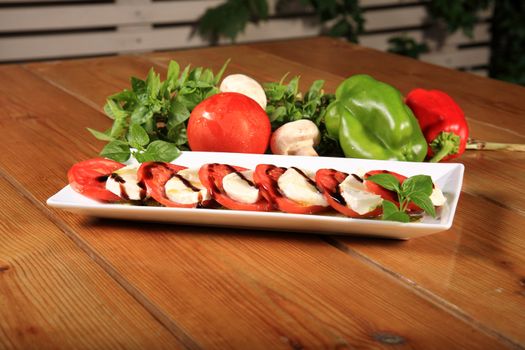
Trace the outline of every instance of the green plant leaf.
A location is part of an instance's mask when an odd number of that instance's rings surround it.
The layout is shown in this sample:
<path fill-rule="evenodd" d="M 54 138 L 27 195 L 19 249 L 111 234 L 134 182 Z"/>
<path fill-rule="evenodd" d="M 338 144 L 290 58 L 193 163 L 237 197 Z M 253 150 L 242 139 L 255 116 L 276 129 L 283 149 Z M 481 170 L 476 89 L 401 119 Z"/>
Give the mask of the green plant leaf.
<path fill-rule="evenodd" d="M 145 129 L 143 128 L 138 124 L 133 124 L 129 127 L 128 140 L 129 144 L 133 147 L 138 149 L 142 149 L 141 148 L 149 143 L 149 137 Z"/>
<path fill-rule="evenodd" d="M 115 140 L 110 142 L 104 147 L 100 153 L 101 156 L 112 159 L 119 162 L 124 162 L 128 160 L 130 156 L 130 151 L 128 143 L 119 140 Z"/>
<path fill-rule="evenodd" d="M 221 80 L 224 73 L 231 60 L 231 58 L 228 58 L 219 71 L 216 75 L 213 81 L 214 85 L 218 85 Z"/>
<path fill-rule="evenodd" d="M 107 99 L 104 108 L 105 113 L 109 118 L 114 120 L 126 118 L 128 114 L 122 107 L 113 100 L 111 99 Z"/>
<path fill-rule="evenodd" d="M 397 211 L 388 216 L 385 217 L 383 216 L 382 220 L 391 221 L 395 221 L 399 222 L 406 223 L 410 222 L 410 218 L 408 214 L 404 212 L 398 211 Z"/>
<path fill-rule="evenodd" d="M 156 98 L 159 93 L 161 86 L 160 79 L 160 75 L 155 72 L 153 68 L 151 68 L 148 74 L 146 81 L 146 95 L 151 99 L 152 99 Z"/>
<path fill-rule="evenodd" d="M 177 158 L 181 153 L 175 144 L 160 140 L 158 140 L 149 144 L 146 150 L 142 153 L 139 152 L 135 155 L 137 159 L 142 162 L 147 161 L 155 161 L 170 162 Z"/>
<path fill-rule="evenodd" d="M 436 216 L 435 208 L 431 200 L 428 195 L 422 192 L 412 192 L 408 198 L 410 200 L 425 211 L 428 214 L 435 218 Z"/>
<path fill-rule="evenodd" d="M 394 176 L 390 174 L 385 173 L 383 174 L 377 174 L 370 176 L 366 179 L 366 181 L 370 181 L 375 183 L 389 190 L 395 191 L 398 192 L 400 191 L 400 183 L 398 179 Z"/>
<path fill-rule="evenodd" d="M 391 215 L 396 212 L 399 212 L 399 208 L 392 202 L 387 200 L 383 200 L 382 204 L 383 212 L 383 217 L 387 217 Z"/>
<path fill-rule="evenodd" d="M 420 192 L 428 196 L 432 195 L 431 194 L 433 189 L 433 185 L 431 177 L 426 175 L 417 175 L 409 178 L 404 181 L 401 187 L 402 192 L 406 196 L 413 192 Z"/>
<path fill-rule="evenodd" d="M 173 99 L 168 112 L 167 128 L 170 129 L 186 121 L 190 117 L 190 112 L 186 106 L 180 101 L 176 99 Z"/>
<path fill-rule="evenodd" d="M 145 94 L 146 92 L 146 82 L 136 77 L 132 77 L 130 78 L 130 82 L 132 89 L 132 91 L 137 95 Z"/>
<path fill-rule="evenodd" d="M 111 141 L 115 140 L 114 138 L 110 136 L 109 132 L 102 132 L 89 128 L 86 129 L 93 135 L 93 136 L 99 140 L 106 141 Z"/>
<path fill-rule="evenodd" d="M 185 125 L 181 123 L 181 124 L 175 126 L 168 130 L 168 140 L 175 144 L 177 146 L 182 146 L 186 144 L 188 140 L 187 137 L 187 132 L 186 127 Z"/>

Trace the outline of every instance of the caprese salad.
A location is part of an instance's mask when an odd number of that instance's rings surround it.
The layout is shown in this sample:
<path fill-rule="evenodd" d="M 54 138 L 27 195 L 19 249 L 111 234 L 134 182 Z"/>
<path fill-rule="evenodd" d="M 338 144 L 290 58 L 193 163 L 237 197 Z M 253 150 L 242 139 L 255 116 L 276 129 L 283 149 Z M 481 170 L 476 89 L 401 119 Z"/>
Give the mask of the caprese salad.
<path fill-rule="evenodd" d="M 318 169 L 315 173 L 296 167 L 281 167 L 270 164 L 259 164 L 253 170 L 234 165 L 214 163 L 204 164 L 198 168 L 191 168 L 164 162 L 146 162 L 136 165 L 127 165 L 105 158 L 96 158 L 80 162 L 72 166 L 68 173 L 69 184 L 76 192 L 95 200 L 108 203 L 122 203 L 140 205 L 152 205 L 183 208 L 225 208 L 235 210 L 262 211 L 277 211 L 300 214 L 312 214 L 333 211 L 351 218 L 397 218 L 402 211 L 407 217 L 422 217 L 425 212 L 435 216 L 435 209 L 443 206 L 446 200 L 440 189 L 433 184 L 428 176 L 420 175 L 410 178 L 385 170 L 375 170 L 362 174 L 348 173 L 333 169 Z M 419 194 L 410 196 L 406 193 Z"/>

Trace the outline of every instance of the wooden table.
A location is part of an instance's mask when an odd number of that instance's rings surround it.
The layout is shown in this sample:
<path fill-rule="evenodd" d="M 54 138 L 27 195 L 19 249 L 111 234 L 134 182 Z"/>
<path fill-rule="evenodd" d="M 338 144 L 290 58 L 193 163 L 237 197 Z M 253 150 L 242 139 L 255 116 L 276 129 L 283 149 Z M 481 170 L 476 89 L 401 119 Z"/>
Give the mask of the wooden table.
<path fill-rule="evenodd" d="M 47 208 L 44 201 L 66 184 L 66 171 L 75 162 L 96 156 L 103 144 L 95 140 L 84 128 L 104 129 L 111 124 L 100 110 L 107 96 L 127 86 L 130 75 L 144 77 L 151 66 L 164 74 L 169 59 L 218 69 L 229 56 L 233 59 L 228 72 L 246 73 L 261 81 L 276 81 L 285 73 L 300 74 L 302 91 L 315 79 L 324 78 L 330 92 L 345 78 L 356 73 L 368 73 L 397 87 L 404 93 L 415 87 L 436 88 L 447 91 L 459 102 L 468 116 L 472 136 L 493 141 L 525 143 L 525 88 L 519 87 L 324 38 L 114 57 L 0 66 L 0 270 L 0 349 L 53 348 L 186 348 L 227 349 L 408 348 L 465 349 L 525 348 L 525 153 L 495 152 L 470 152 L 461 158 L 466 167 L 464 187 L 452 230 L 409 241 L 402 241 L 138 223 L 96 219 Z"/>

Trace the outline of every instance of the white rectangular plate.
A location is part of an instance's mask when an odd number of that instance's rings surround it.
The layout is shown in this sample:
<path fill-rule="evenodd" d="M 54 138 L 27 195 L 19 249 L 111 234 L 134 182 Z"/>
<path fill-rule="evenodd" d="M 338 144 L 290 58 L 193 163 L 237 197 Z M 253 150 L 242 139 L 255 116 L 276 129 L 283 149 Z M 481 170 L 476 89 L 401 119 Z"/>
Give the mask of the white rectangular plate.
<path fill-rule="evenodd" d="M 321 168 L 331 168 L 349 173 L 363 172 L 371 170 L 388 170 L 397 172 L 409 177 L 414 175 L 423 174 L 431 176 L 435 184 L 442 189 L 447 201 L 436 219 L 426 216 L 420 222 L 404 223 L 376 220 L 347 218 L 334 213 L 318 215 L 292 214 L 277 212 L 257 212 L 222 209 L 197 209 L 136 206 L 121 204 L 105 204 L 87 198 L 77 193 L 67 186 L 48 199 L 47 204 L 52 207 L 92 216 L 120 219 L 198 225 L 219 226 L 268 230 L 295 231 L 322 234 L 334 234 L 385 237 L 399 239 L 410 239 L 449 229 L 452 225 L 462 185 L 464 165 L 455 163 L 420 163 L 342 158 L 290 156 L 203 152 L 184 152 L 174 163 L 189 167 L 199 167 L 206 163 L 224 163 L 254 169 L 256 165 L 264 163 L 287 167 L 294 166 L 314 172 Z"/>

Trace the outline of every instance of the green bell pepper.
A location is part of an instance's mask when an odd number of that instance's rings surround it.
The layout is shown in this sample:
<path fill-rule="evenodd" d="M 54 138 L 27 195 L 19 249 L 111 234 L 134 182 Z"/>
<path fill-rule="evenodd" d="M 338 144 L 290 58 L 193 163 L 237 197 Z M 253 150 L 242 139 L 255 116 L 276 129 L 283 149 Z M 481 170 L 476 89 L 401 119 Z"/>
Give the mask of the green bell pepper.
<path fill-rule="evenodd" d="M 396 89 L 367 75 L 354 75 L 340 84 L 336 91 L 336 99 L 328 106 L 325 116 L 325 124 L 329 137 L 338 141 L 346 157 L 389 160 L 418 161 L 423 161 L 427 153 L 427 143 L 415 117 L 410 109 L 404 102 L 401 93 Z"/>

